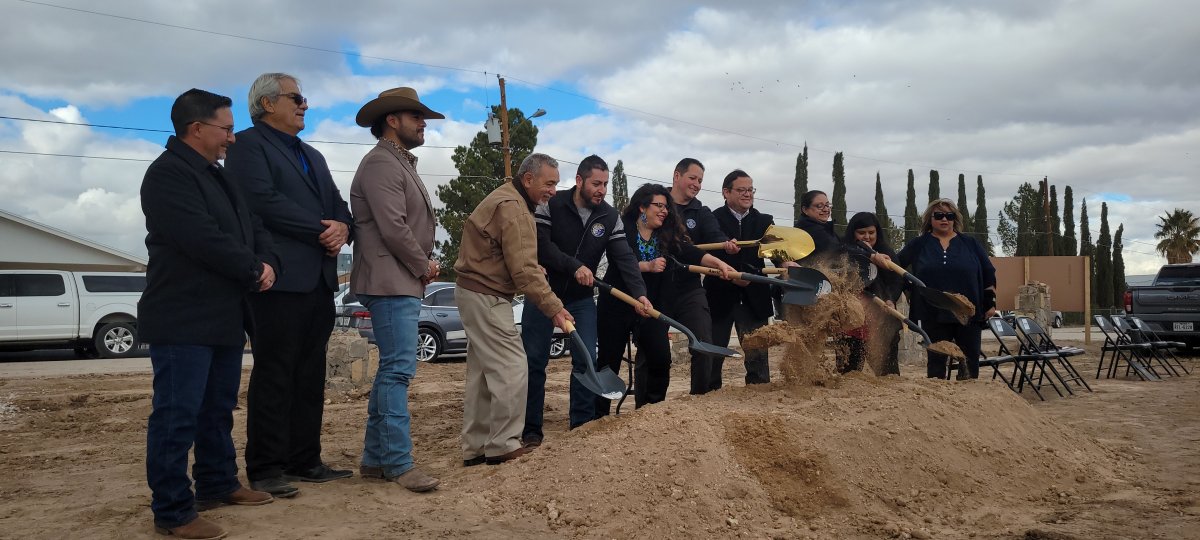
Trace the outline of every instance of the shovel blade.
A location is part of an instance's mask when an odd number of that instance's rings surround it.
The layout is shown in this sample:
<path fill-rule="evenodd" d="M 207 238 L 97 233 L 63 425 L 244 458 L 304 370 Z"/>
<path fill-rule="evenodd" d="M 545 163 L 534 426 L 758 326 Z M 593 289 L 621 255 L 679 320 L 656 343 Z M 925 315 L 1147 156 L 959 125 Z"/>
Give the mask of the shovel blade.
<path fill-rule="evenodd" d="M 619 399 L 624 396 L 626 388 L 624 382 L 611 370 L 606 369 L 599 372 L 593 370 L 590 372 L 572 372 L 573 377 L 581 383 L 586 389 L 595 394 L 607 399 L 614 400 Z"/>
<path fill-rule="evenodd" d="M 741 354 L 731 349 L 696 340 L 689 343 L 689 350 L 694 352 L 707 354 L 711 355 L 735 358 L 742 358 Z"/>

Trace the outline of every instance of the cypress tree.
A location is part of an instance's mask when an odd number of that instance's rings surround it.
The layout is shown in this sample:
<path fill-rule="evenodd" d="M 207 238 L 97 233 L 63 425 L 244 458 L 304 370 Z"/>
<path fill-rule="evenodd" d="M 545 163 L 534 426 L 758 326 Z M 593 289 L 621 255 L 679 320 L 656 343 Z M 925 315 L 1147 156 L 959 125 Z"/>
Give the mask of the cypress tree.
<path fill-rule="evenodd" d="M 1045 203 L 1049 195 L 1046 188 L 1047 183 L 1039 182 L 1035 200 L 1031 201 L 1029 211 L 1030 217 L 1029 230 L 1031 234 L 1030 250 L 1027 254 L 1036 256 L 1053 255 L 1049 251 L 1049 240 L 1046 233 L 1049 218 L 1045 211 L 1046 207 Z"/>
<path fill-rule="evenodd" d="M 845 182 L 843 160 L 843 152 L 836 152 L 833 159 L 832 176 L 833 183 L 832 204 L 831 216 L 835 224 L 835 231 L 839 236 L 844 232 L 847 221 L 846 187 Z"/>
<path fill-rule="evenodd" d="M 902 246 L 904 241 L 903 231 L 898 229 L 888 213 L 885 202 L 881 184 L 880 173 L 877 171 L 875 187 L 875 214 L 880 223 L 887 231 L 889 244 L 896 247 Z"/>
<path fill-rule="evenodd" d="M 624 171 L 623 161 L 619 159 L 612 172 L 613 206 L 619 213 L 623 212 L 629 201 L 628 186 L 628 182 L 627 177 Z"/>
<path fill-rule="evenodd" d="M 930 170 L 929 177 L 930 177 L 928 189 L 929 202 L 941 198 L 940 193 L 940 182 L 938 170 Z"/>
<path fill-rule="evenodd" d="M 1092 243 L 1089 224 L 1087 213 L 1086 198 L 1081 201 L 1080 220 L 1079 256 L 1090 257 L 1091 291 L 1091 296 L 1090 300 L 1093 306 L 1095 306 L 1096 292 L 1097 289 L 1095 279 L 1096 263 L 1094 251 L 1095 247 Z"/>
<path fill-rule="evenodd" d="M 1054 249 L 1052 255 L 1066 255 L 1066 246 L 1062 234 L 1056 186 L 1050 185 L 1050 212 L 1052 241 Z"/>
<path fill-rule="evenodd" d="M 957 205 L 960 210 L 964 232 L 969 233 L 973 230 L 973 224 L 967 205 L 965 182 L 965 175 L 960 173 L 958 177 L 957 196 Z"/>
<path fill-rule="evenodd" d="M 916 207 L 914 175 L 912 169 L 908 169 L 907 181 L 906 202 L 904 214 L 904 239 L 906 243 L 921 234 L 921 228 L 920 215 Z"/>
<path fill-rule="evenodd" d="M 800 200 L 803 194 L 809 191 L 808 186 L 808 156 L 807 143 L 805 142 L 802 152 L 798 154 L 796 164 L 794 183 L 794 215 L 793 219 L 798 221 L 802 214 Z"/>
<path fill-rule="evenodd" d="M 1107 202 L 1102 202 L 1100 231 L 1095 247 L 1096 273 L 1095 277 L 1096 297 L 1095 305 L 1100 308 L 1107 308 L 1113 305 L 1113 286 L 1114 280 L 1112 262 L 1112 239 L 1107 217 Z"/>
<path fill-rule="evenodd" d="M 977 186 L 976 207 L 974 215 L 974 224 L 972 228 L 973 233 L 976 237 L 985 247 L 989 255 L 994 255 L 994 249 L 990 239 L 990 229 L 988 225 L 985 190 L 982 178 L 982 175 L 977 175 Z"/>
<path fill-rule="evenodd" d="M 1075 256 L 1079 254 L 1075 230 L 1072 187 L 1066 186 L 1064 190 L 1063 209 L 1063 222 L 1064 232 L 1063 239 L 1064 248 L 1063 255 L 1071 256 Z"/>
<path fill-rule="evenodd" d="M 1124 294 L 1128 287 L 1125 278 L 1125 267 L 1123 259 L 1123 245 L 1122 241 L 1123 231 L 1123 224 L 1119 224 L 1113 242 L 1112 260 L 1113 276 L 1114 308 L 1119 308 L 1123 307 L 1124 299 Z"/>

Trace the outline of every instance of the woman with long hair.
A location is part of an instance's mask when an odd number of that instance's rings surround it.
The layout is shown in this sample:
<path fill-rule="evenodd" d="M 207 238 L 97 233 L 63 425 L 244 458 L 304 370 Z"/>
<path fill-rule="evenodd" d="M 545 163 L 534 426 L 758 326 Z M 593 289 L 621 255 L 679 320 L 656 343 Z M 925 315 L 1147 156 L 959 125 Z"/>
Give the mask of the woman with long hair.
<path fill-rule="evenodd" d="M 673 300 L 682 293 L 700 287 L 699 275 L 689 272 L 683 265 L 701 265 L 721 269 L 726 280 L 732 277 L 733 268 L 719 259 L 693 246 L 685 231 L 678 208 L 673 202 L 668 188 L 657 184 L 644 184 L 632 195 L 622 217 L 627 239 L 638 261 L 648 298 L 657 309 L 675 319 Z M 598 364 L 618 372 L 625 346 L 632 332 L 638 351 L 634 377 L 635 385 L 634 394 L 636 406 L 663 401 L 670 381 L 671 354 L 666 324 L 658 320 L 638 317 L 631 307 L 608 294 L 601 294 L 598 303 Z M 619 272 L 609 270 L 602 279 L 617 289 L 622 289 L 624 284 Z M 597 415 L 606 415 L 609 409 L 609 400 L 597 398 Z M 701 340 L 709 339 L 698 334 Z"/>
<path fill-rule="evenodd" d="M 931 202 L 921 217 L 922 234 L 905 245 L 898 255 L 897 262 L 907 268 L 930 288 L 963 295 L 976 307 L 976 312 L 967 325 L 961 324 L 949 313 L 930 306 L 917 294 L 912 296 L 910 319 L 920 322 L 932 341 L 953 341 L 964 352 L 966 359 L 966 378 L 977 378 L 981 340 L 981 330 L 996 310 L 996 272 L 983 245 L 976 239 L 963 234 L 963 218 L 954 202 L 948 199 L 938 199 Z M 928 352 L 927 376 L 931 378 L 949 377 L 946 370 L 947 361 L 944 355 Z"/>
<path fill-rule="evenodd" d="M 875 280 L 864 288 L 864 304 L 868 317 L 864 326 L 847 332 L 838 351 L 837 364 L 839 372 L 844 373 L 861 369 L 868 344 L 873 348 L 880 348 L 883 361 L 879 375 L 899 374 L 897 351 L 899 336 L 899 326 L 894 319 L 879 312 L 869 296 L 878 297 L 893 307 L 903 288 L 903 279 L 893 272 L 879 271 Z M 850 253 L 864 252 L 863 245 L 890 258 L 895 258 L 896 254 L 887 239 L 888 233 L 875 214 L 868 212 L 856 213 L 848 222 L 846 230 L 842 238 L 842 243 Z M 860 264 L 870 264 L 863 256 Z"/>

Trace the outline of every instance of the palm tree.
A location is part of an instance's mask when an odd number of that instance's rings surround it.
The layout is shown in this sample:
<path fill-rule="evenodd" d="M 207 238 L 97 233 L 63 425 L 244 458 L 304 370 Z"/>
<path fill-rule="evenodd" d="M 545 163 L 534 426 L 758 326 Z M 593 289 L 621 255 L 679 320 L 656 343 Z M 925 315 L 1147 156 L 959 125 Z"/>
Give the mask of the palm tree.
<path fill-rule="evenodd" d="M 1200 252 L 1200 219 L 1190 211 L 1177 209 L 1163 216 L 1159 216 L 1160 223 L 1155 226 L 1159 229 L 1155 234 L 1155 238 L 1160 240 L 1155 248 L 1167 258 L 1168 264 L 1187 263 L 1191 262 L 1194 254 Z"/>

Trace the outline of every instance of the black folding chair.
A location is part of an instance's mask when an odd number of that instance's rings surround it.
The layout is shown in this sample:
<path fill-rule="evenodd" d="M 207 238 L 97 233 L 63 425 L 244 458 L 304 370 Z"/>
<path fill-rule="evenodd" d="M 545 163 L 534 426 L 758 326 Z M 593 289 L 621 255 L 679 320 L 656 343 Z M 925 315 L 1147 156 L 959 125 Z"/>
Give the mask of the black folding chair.
<path fill-rule="evenodd" d="M 1156 355 L 1160 355 L 1167 364 L 1177 368 L 1185 374 L 1191 373 L 1173 352 L 1187 346 L 1184 342 L 1162 340 L 1152 328 L 1140 318 L 1135 316 L 1126 316 L 1125 318 L 1132 328 L 1131 338 L 1140 343 L 1150 343 L 1152 350 Z"/>
<path fill-rule="evenodd" d="M 1129 343 L 1127 338 L 1118 332 L 1112 321 L 1102 315 L 1094 315 L 1093 319 L 1105 338 L 1102 348 L 1102 354 L 1097 367 L 1096 379 L 1100 379 L 1100 373 L 1104 370 L 1105 358 L 1109 359 L 1109 366 L 1107 372 L 1107 377 L 1112 378 L 1116 376 L 1117 370 L 1121 361 L 1126 364 L 1125 376 L 1128 376 L 1131 371 L 1144 381 L 1162 380 L 1148 368 L 1144 359 L 1149 353 L 1150 345 Z"/>
<path fill-rule="evenodd" d="M 993 379 L 998 375 L 1018 394 L 1022 393 L 1026 383 L 1041 400 L 1045 400 L 1040 390 L 1047 381 L 1061 398 L 1062 393 L 1052 379 L 1044 378 L 1044 370 L 1039 369 L 1039 364 L 1045 363 L 1051 355 L 1046 353 L 1029 354 L 1022 351 L 1020 338 L 1010 324 L 1002 318 L 993 317 L 988 320 L 988 325 L 998 344 L 997 359 L 1008 358 L 1014 367 L 1011 378 L 1005 378 L 999 367 L 1000 362 L 992 366 L 994 370 Z M 1011 346 L 1004 340 L 1009 337 L 1012 341 Z M 981 366 L 986 361 L 981 360 Z"/>
<path fill-rule="evenodd" d="M 1023 344 L 1027 353 L 1052 353 L 1056 355 L 1052 360 L 1056 360 L 1062 371 L 1054 370 L 1070 393 L 1069 383 L 1074 383 L 1090 392 L 1090 387 L 1069 360 L 1069 357 L 1085 354 L 1086 350 L 1075 347 L 1061 347 L 1054 343 L 1049 334 L 1035 321 L 1028 317 L 1021 316 L 1017 319 L 1017 328 L 1025 337 Z M 1061 376 L 1064 371 L 1066 376 Z"/>
<path fill-rule="evenodd" d="M 1128 321 L 1123 316 L 1113 315 L 1111 319 L 1118 334 L 1128 343 L 1141 345 L 1143 344 L 1149 346 L 1140 351 L 1146 367 L 1154 374 L 1162 377 L 1154 367 L 1155 360 L 1163 368 L 1163 372 L 1167 375 L 1174 376 L 1178 376 L 1179 372 L 1169 365 L 1161 354 L 1157 351 L 1154 343 L 1138 339 L 1142 337 L 1136 333 Z"/>

